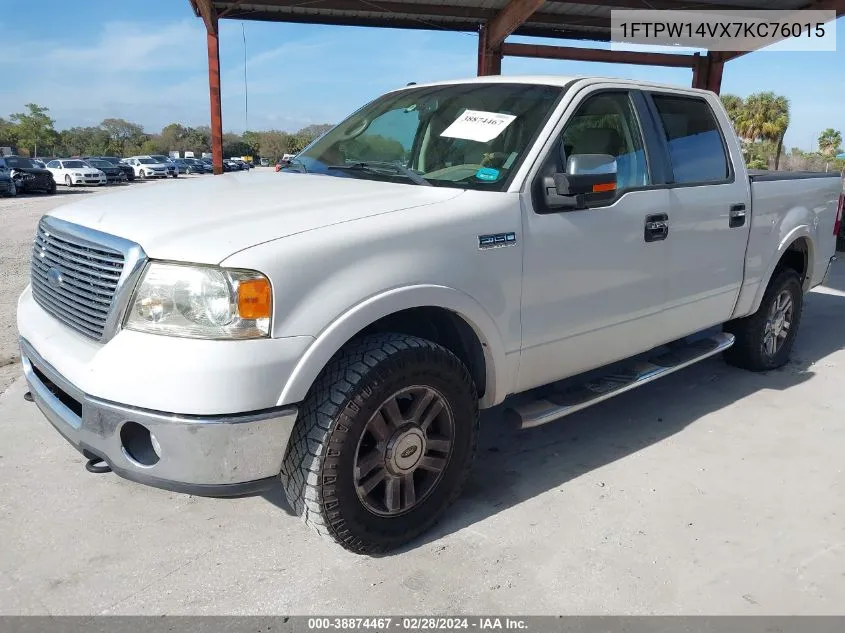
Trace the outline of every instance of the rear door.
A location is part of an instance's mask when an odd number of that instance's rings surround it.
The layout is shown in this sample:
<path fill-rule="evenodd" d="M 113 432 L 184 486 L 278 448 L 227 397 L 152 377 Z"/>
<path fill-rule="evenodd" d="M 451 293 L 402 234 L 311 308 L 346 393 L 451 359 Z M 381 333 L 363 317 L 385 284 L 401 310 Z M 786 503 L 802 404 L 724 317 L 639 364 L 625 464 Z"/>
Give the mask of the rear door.
<path fill-rule="evenodd" d="M 701 93 L 650 91 L 644 93 L 655 125 L 662 140 L 663 163 L 668 171 L 669 209 L 667 248 L 667 300 L 662 327 L 666 340 L 676 339 L 730 320 L 742 283 L 751 216 L 750 187 L 744 173 L 736 173 L 733 166 L 742 160 L 736 143 L 729 143 L 722 131 L 732 129 L 722 110 L 714 107 Z"/>

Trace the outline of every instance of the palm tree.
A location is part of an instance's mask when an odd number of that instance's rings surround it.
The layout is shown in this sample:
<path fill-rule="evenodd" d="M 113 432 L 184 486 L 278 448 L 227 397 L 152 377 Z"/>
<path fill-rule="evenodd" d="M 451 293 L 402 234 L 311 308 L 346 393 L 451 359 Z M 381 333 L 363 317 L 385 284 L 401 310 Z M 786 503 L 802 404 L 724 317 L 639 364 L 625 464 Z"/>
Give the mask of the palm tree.
<path fill-rule="evenodd" d="M 842 142 L 842 136 L 840 132 L 831 128 L 826 128 L 820 135 L 818 139 L 818 144 L 820 152 L 826 156 L 832 156 L 838 153 Z"/>
<path fill-rule="evenodd" d="M 741 97 L 730 94 L 723 94 L 720 99 L 736 132 L 738 122 L 741 120 L 744 107 L 744 103 Z"/>
<path fill-rule="evenodd" d="M 790 123 L 789 102 L 786 97 L 778 96 L 771 92 L 763 92 L 750 95 L 746 100 L 739 116 L 737 133 L 749 142 L 768 141 L 776 143 L 775 164 L 775 171 L 778 167 L 785 133 Z"/>

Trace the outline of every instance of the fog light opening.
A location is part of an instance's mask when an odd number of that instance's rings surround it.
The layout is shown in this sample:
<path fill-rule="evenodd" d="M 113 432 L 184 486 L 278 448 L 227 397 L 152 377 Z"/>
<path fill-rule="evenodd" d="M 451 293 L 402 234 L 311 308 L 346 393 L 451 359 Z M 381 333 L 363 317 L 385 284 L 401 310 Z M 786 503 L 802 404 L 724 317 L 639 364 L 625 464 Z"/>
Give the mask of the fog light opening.
<path fill-rule="evenodd" d="M 129 421 L 123 424 L 120 431 L 120 438 L 123 450 L 127 457 L 141 466 L 149 467 L 155 465 L 161 459 L 161 448 L 158 441 L 147 428 L 140 424 Z"/>

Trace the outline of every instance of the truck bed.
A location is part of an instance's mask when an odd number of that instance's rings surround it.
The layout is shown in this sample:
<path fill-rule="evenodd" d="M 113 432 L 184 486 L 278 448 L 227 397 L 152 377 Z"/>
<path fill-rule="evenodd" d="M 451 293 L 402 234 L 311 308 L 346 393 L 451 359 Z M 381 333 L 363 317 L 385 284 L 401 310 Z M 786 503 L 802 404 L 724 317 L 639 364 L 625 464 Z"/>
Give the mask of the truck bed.
<path fill-rule="evenodd" d="M 748 170 L 749 178 L 752 182 L 777 181 L 784 180 L 798 180 L 816 178 L 841 178 L 842 176 L 838 171 L 826 172 L 802 171 L 780 171 L 758 170 Z"/>

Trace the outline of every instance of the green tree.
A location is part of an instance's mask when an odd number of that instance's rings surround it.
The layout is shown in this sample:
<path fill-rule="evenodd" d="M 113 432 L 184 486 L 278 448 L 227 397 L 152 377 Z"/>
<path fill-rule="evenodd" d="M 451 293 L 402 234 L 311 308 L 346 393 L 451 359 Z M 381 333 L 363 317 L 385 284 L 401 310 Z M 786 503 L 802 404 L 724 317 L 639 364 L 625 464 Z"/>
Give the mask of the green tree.
<path fill-rule="evenodd" d="M 306 144 L 310 143 L 310 142 L 323 134 L 334 126 L 331 124 L 311 124 L 299 130 L 296 135 L 308 140 Z"/>
<path fill-rule="evenodd" d="M 842 137 L 840 132 L 831 128 L 827 128 L 819 136 L 818 141 L 819 151 L 826 156 L 834 156 L 841 151 Z"/>
<path fill-rule="evenodd" d="M 107 118 L 101 122 L 99 127 L 106 132 L 109 138 L 109 153 L 114 153 L 123 156 L 128 156 L 139 152 L 141 145 L 144 141 L 146 136 L 142 126 L 138 124 L 130 122 L 120 118 Z"/>
<path fill-rule="evenodd" d="M 151 136 L 142 142 L 138 153 L 143 154 L 164 154 L 168 151 L 158 136 Z"/>
<path fill-rule="evenodd" d="M 57 134 L 54 128 L 55 121 L 48 116 L 49 108 L 32 103 L 26 104 L 27 112 L 12 114 L 10 119 L 17 124 L 17 132 L 18 142 L 28 150 L 32 149 L 32 155 L 37 156 L 39 144 L 44 149 L 56 140 Z"/>
<path fill-rule="evenodd" d="M 247 144 L 251 148 L 247 155 L 259 155 L 260 137 L 259 133 L 252 131 L 245 131 L 242 135 L 243 142 Z"/>
<path fill-rule="evenodd" d="M 289 153 L 291 145 L 290 139 L 290 135 L 284 132 L 275 130 L 259 133 L 259 156 L 275 161 L 280 159 L 284 154 Z"/>
<path fill-rule="evenodd" d="M 109 153 L 111 139 L 106 131 L 98 127 L 75 127 L 62 131 L 59 135 L 57 146 L 58 153 L 71 156 L 94 155 L 103 155 Z"/>
<path fill-rule="evenodd" d="M 248 156 L 252 148 L 239 137 L 233 138 L 225 138 L 229 135 L 224 135 L 223 152 L 224 157 L 237 157 L 247 155 Z"/>
<path fill-rule="evenodd" d="M 18 139 L 18 125 L 1 117 L 0 118 L 0 146 L 16 146 Z"/>
<path fill-rule="evenodd" d="M 741 120 L 744 104 L 742 98 L 731 94 L 723 94 L 721 98 L 722 103 L 735 130 L 737 129 L 737 122 Z"/>
<path fill-rule="evenodd" d="M 188 128 L 178 123 L 171 123 L 163 128 L 159 136 L 160 142 L 167 152 L 172 151 L 184 151 L 188 132 Z"/>
<path fill-rule="evenodd" d="M 776 143 L 774 159 L 774 168 L 778 169 L 783 140 L 790 121 L 789 102 L 786 97 L 776 95 L 769 91 L 750 95 L 744 102 L 744 107 L 740 110 L 736 126 L 736 133 L 748 142 L 769 141 Z"/>

